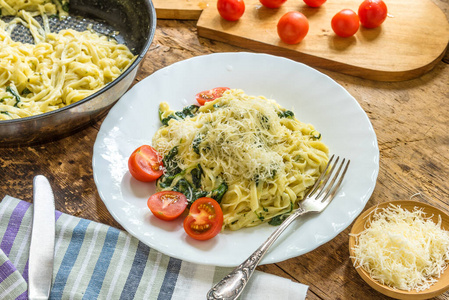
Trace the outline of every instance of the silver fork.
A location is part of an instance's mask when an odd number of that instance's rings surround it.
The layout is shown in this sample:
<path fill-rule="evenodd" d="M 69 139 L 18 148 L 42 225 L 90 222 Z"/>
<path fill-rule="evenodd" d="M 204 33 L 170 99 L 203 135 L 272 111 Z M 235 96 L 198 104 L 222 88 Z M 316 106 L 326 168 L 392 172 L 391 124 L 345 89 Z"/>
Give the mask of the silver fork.
<path fill-rule="evenodd" d="M 334 154 L 330 159 L 325 169 L 318 179 L 314 186 L 310 189 L 305 198 L 299 205 L 299 207 L 287 218 L 283 222 L 257 250 L 242 263 L 209 290 L 207 294 L 207 299 L 211 300 L 215 299 L 226 300 L 236 299 L 242 292 L 260 261 L 271 246 L 281 234 L 295 219 L 304 214 L 309 212 L 318 213 L 324 210 L 334 197 L 342 182 L 349 165 L 350 161 L 345 159 L 339 164 L 340 158 L 337 156 L 334 164 Z"/>

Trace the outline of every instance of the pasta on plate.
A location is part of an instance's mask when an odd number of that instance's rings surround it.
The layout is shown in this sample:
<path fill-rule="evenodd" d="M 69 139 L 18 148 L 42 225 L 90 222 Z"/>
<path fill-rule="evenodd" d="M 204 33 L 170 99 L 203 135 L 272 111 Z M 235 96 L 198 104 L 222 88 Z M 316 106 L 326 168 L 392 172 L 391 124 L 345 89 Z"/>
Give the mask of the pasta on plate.
<path fill-rule="evenodd" d="M 321 135 L 312 125 L 303 123 L 296 119 L 291 111 L 284 109 L 274 101 L 261 96 L 250 96 L 245 94 L 243 90 L 232 89 L 225 92 L 223 96 L 200 107 L 193 105 L 185 107 L 182 111 L 174 112 L 165 102 L 161 103 L 159 113 L 163 125 L 153 137 L 152 145 L 162 156 L 166 173 L 157 181 L 157 190 L 174 190 L 184 193 L 190 201 L 206 196 L 214 198 L 220 203 L 224 216 L 224 227 L 234 230 L 258 225 L 264 222 L 277 225 L 291 212 L 304 197 L 307 191 L 316 181 L 328 162 L 328 148 L 321 140 Z"/>
<path fill-rule="evenodd" d="M 131 53 L 127 46 L 118 43 L 113 39 L 88 30 L 81 32 L 68 29 L 56 33 L 50 32 L 48 16 L 57 13 L 61 16 L 67 15 L 61 3 L 55 0 L 55 4 L 40 0 L 16 1 L 0 0 L 0 3 L 11 2 L 8 6 L 2 6 L 2 13 L 8 13 L 17 16 L 7 23 L 0 19 L 0 120 L 7 120 L 31 116 L 55 110 L 71 104 L 85 98 L 99 90 L 115 79 L 132 64 L 136 56 Z M 36 44 L 29 44 L 13 41 L 10 36 L 15 27 L 20 24 L 28 28 Z M 42 16 L 42 22 L 38 22 L 34 17 L 38 15 Z M 31 12 L 19 9 L 27 9 L 36 10 Z"/>

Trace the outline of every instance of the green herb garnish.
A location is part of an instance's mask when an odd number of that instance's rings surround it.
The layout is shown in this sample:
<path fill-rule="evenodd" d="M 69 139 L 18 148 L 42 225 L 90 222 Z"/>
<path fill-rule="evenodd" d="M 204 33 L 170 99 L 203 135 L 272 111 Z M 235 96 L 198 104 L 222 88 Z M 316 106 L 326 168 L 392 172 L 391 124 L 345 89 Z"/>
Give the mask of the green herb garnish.
<path fill-rule="evenodd" d="M 294 114 L 293 112 L 289 110 L 285 110 L 285 111 L 278 112 L 278 116 L 281 118 L 288 118 L 292 119 L 294 118 Z"/>

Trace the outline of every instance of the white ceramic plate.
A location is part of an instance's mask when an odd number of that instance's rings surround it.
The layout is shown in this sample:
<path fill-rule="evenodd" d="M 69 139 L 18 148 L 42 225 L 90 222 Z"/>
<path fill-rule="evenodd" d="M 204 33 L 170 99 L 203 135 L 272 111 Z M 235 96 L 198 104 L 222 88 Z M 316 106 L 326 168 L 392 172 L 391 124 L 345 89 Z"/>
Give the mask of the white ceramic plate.
<path fill-rule="evenodd" d="M 262 264 L 279 262 L 308 252 L 329 241 L 350 225 L 363 209 L 374 189 L 378 173 L 379 152 L 376 136 L 368 117 L 353 97 L 342 87 L 327 76 L 303 64 L 271 55 L 244 53 L 221 53 L 195 57 L 169 66 L 154 73 L 137 84 L 120 99 L 103 122 L 94 146 L 93 161 L 94 178 L 101 198 L 114 218 L 130 233 L 149 246 L 167 255 L 187 261 L 201 264 L 221 266 L 237 266 L 257 248 L 275 228 L 267 224 L 234 232 L 226 230 L 211 240 L 202 242 L 193 240 L 186 235 L 182 227 L 182 220 L 171 222 L 160 221 L 151 214 L 146 205 L 147 199 L 155 190 L 154 184 L 138 182 L 132 178 L 127 169 L 127 160 L 134 149 L 144 144 L 151 144 L 152 137 L 161 124 L 158 118 L 158 104 L 164 100 L 177 111 L 186 105 L 195 103 L 194 95 L 198 92 L 220 86 L 243 89 L 248 95 L 262 95 L 275 100 L 282 106 L 295 112 L 295 116 L 301 121 L 313 124 L 322 134 L 323 140 L 329 147 L 331 153 L 351 159 L 351 164 L 343 185 L 337 196 L 325 211 L 317 215 L 305 216 L 294 222 L 282 235 L 263 259 Z"/>

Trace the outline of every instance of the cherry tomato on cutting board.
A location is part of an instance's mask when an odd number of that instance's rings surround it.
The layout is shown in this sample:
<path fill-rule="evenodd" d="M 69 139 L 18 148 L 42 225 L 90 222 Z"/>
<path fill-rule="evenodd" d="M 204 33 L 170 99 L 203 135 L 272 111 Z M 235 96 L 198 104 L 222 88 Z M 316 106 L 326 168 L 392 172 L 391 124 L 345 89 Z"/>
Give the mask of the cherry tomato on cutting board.
<path fill-rule="evenodd" d="M 240 19 L 243 14 L 245 10 L 245 4 L 243 0 L 218 0 L 217 3 L 217 7 L 218 11 L 222 18 L 229 21 L 236 21 Z"/>
<path fill-rule="evenodd" d="M 343 9 L 334 16 L 331 21 L 331 26 L 333 30 L 338 36 L 343 37 L 349 37 L 354 35 L 358 31 L 359 27 L 359 18 L 355 12 L 349 9 Z"/>
<path fill-rule="evenodd" d="M 223 223 L 223 214 L 220 206 L 217 201 L 211 198 L 205 197 L 196 200 L 192 205 L 190 209 L 189 215 L 184 219 L 184 229 L 187 234 L 191 237 L 197 240 L 206 240 L 210 239 L 214 237 L 221 231 Z"/>
<path fill-rule="evenodd" d="M 231 88 L 225 87 L 218 87 L 210 90 L 204 91 L 203 91 L 195 95 L 197 101 L 200 105 L 204 105 L 207 102 L 212 101 L 218 98 L 222 97 L 224 92 L 230 89 Z"/>
<path fill-rule="evenodd" d="M 358 15 L 361 23 L 364 27 L 369 28 L 375 28 L 381 25 L 385 21 L 388 12 L 386 4 L 381 0 L 364 0 L 360 5 L 358 11 Z"/>
<path fill-rule="evenodd" d="M 162 158 L 154 148 L 148 145 L 142 145 L 134 151 L 131 155 L 128 160 L 128 167 L 131 174 L 134 178 L 140 181 L 147 182 L 153 181 L 159 178 L 163 173 L 163 167 Z"/>
<path fill-rule="evenodd" d="M 151 195 L 147 202 L 147 205 L 153 214 L 153 215 L 162 220 L 169 221 L 174 220 L 182 214 L 186 208 L 188 203 L 187 199 L 185 195 L 181 193 L 173 191 L 162 191 Z"/>
<path fill-rule="evenodd" d="M 288 0 L 259 0 L 261 4 L 268 8 L 278 8 Z"/>
<path fill-rule="evenodd" d="M 327 1 L 325 0 L 302 0 L 306 3 L 305 4 L 311 7 L 319 7 L 325 3 Z"/>
<path fill-rule="evenodd" d="M 309 29 L 309 23 L 306 17 L 302 13 L 295 11 L 290 11 L 283 15 L 278 22 L 277 27 L 277 31 L 279 36 L 282 41 L 288 44 L 296 44 L 302 41 L 307 34 Z"/>

